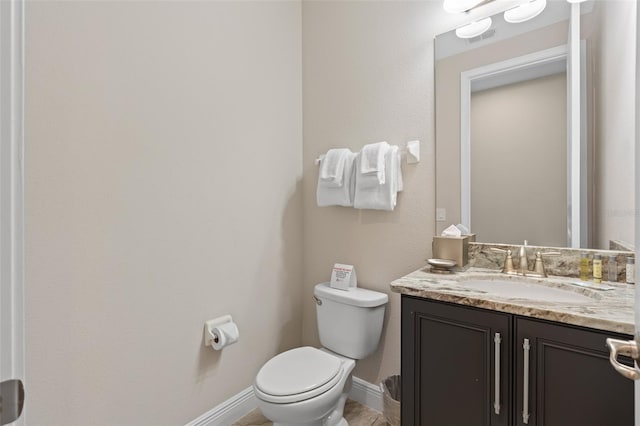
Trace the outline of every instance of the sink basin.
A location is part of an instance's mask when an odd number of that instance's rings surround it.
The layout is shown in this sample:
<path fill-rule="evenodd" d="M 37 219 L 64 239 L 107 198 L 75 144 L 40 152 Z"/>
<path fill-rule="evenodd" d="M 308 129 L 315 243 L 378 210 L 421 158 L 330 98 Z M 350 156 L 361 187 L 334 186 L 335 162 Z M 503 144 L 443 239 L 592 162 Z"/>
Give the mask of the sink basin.
<path fill-rule="evenodd" d="M 577 304 L 590 303 L 594 303 L 594 298 L 581 292 L 549 285 L 537 282 L 531 282 L 516 280 L 492 280 L 472 279 L 474 280 L 463 281 L 459 284 L 466 288 L 488 293 L 499 298 L 512 299 L 524 299 L 547 302 Z"/>

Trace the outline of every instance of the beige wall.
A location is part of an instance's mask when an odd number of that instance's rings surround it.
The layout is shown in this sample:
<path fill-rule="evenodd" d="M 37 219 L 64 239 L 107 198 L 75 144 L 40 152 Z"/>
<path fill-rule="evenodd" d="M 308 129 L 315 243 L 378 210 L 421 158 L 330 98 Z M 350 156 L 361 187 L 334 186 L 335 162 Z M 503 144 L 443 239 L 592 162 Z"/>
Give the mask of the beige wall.
<path fill-rule="evenodd" d="M 566 184 L 567 168 L 566 125 L 567 103 L 566 73 L 561 73 L 477 92 L 471 94 L 470 114 L 471 140 L 471 207 L 472 227 L 480 241 L 495 241 L 503 243 L 520 244 L 527 239 L 531 245 L 565 246 L 567 239 L 567 189 Z"/>
<path fill-rule="evenodd" d="M 333 263 L 340 262 L 356 265 L 359 286 L 389 293 L 389 282 L 422 266 L 429 255 L 434 228 L 434 214 L 433 61 L 433 38 L 438 33 L 451 28 L 451 21 L 442 10 L 440 2 L 303 2 L 304 180 L 304 247 L 305 269 L 303 302 L 304 308 L 303 341 L 317 345 L 316 321 L 311 296 L 314 284 L 328 280 Z M 318 169 L 313 160 L 329 148 L 343 146 L 358 151 L 364 144 L 381 140 L 402 145 L 413 138 L 421 141 L 422 161 L 416 165 L 403 165 L 405 184 L 394 213 L 334 207 L 320 208 L 314 203 Z M 355 375 L 374 384 L 382 377 L 400 372 L 400 296 L 391 294 L 382 344 L 376 353 L 356 366 Z"/>
<path fill-rule="evenodd" d="M 596 3 L 593 20 L 595 18 L 594 32 L 589 39 L 595 73 L 595 84 L 594 95 L 598 105 L 595 111 L 594 127 L 588 129 L 595 134 L 594 157 L 594 194 L 595 230 L 594 247 L 609 248 L 609 240 L 619 240 L 633 244 L 635 222 L 634 179 L 635 128 L 635 110 L 634 97 L 628 94 L 634 93 L 635 83 L 635 56 L 629 52 L 635 52 L 636 34 L 636 0 L 611 0 L 604 3 Z"/>
<path fill-rule="evenodd" d="M 28 1 L 26 13 L 26 286 L 28 425 L 177 425 L 187 423 L 250 385 L 260 365 L 276 353 L 301 343 L 302 209 L 301 5 L 297 2 L 265 2 Z M 204 320 L 231 313 L 240 328 L 241 341 L 219 353 L 202 346 Z"/>

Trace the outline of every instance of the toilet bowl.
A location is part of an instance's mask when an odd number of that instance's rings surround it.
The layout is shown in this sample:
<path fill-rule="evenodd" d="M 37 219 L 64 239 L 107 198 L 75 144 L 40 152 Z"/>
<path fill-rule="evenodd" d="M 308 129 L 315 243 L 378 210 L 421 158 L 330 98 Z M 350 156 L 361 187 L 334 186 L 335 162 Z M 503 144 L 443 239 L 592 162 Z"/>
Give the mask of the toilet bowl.
<path fill-rule="evenodd" d="M 264 365 L 255 379 L 254 388 L 259 408 L 265 416 L 274 422 L 274 426 L 348 426 L 343 417 L 344 405 L 351 387 L 351 373 L 355 365 L 355 360 L 343 357 L 327 350 L 308 347 L 301 347 L 279 354 Z"/>
<path fill-rule="evenodd" d="M 352 373 L 357 360 L 367 357 L 377 348 L 381 334 L 385 308 L 388 298 L 386 294 L 360 288 L 353 288 L 347 291 L 331 288 L 327 282 L 315 286 L 314 293 L 320 341 L 323 347 L 319 349 L 308 346 L 292 349 L 275 356 L 260 369 L 253 384 L 254 393 L 263 415 L 271 420 L 275 426 L 349 426 L 343 415 L 344 406 L 352 385 Z"/>

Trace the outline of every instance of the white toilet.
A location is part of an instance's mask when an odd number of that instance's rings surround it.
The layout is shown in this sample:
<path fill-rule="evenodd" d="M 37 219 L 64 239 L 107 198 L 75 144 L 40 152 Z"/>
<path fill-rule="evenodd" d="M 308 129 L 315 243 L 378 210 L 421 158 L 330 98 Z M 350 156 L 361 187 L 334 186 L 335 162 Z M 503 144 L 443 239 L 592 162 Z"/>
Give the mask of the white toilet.
<path fill-rule="evenodd" d="M 260 410 L 265 416 L 274 422 L 274 426 L 349 426 L 343 416 L 343 410 L 351 385 L 351 374 L 355 365 L 355 360 L 367 357 L 377 348 L 382 330 L 384 311 L 388 298 L 386 294 L 356 287 L 346 291 L 331 288 L 327 282 L 315 286 L 314 294 L 316 302 L 317 319 L 320 341 L 324 348 L 303 347 L 292 349 L 276 356 L 267 362 L 258 373 L 253 386 Z"/>

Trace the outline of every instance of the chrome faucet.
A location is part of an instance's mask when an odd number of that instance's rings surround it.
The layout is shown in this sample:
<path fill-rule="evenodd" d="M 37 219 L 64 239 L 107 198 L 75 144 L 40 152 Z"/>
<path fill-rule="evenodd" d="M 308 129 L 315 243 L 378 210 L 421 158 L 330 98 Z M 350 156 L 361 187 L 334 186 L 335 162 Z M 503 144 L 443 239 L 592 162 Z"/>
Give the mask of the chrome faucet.
<path fill-rule="evenodd" d="M 492 250 L 504 253 L 506 253 L 502 273 L 513 275 L 517 275 L 535 277 L 547 277 L 543 259 L 543 256 L 556 256 L 561 254 L 558 252 L 543 252 L 537 251 L 535 255 L 535 261 L 533 270 L 529 270 L 529 263 L 527 253 L 528 242 L 525 240 L 523 245 L 519 248 L 519 264 L 517 269 L 513 266 L 512 251 L 509 249 L 506 250 L 498 248 L 492 248 Z"/>
<path fill-rule="evenodd" d="M 512 251 L 509 249 L 504 249 L 493 247 L 490 249 L 497 252 L 505 253 L 505 258 L 502 271 L 501 272 L 506 274 L 515 275 L 518 273 L 515 268 L 513 264 Z"/>
<path fill-rule="evenodd" d="M 528 243 L 527 240 L 524 240 L 524 244 L 520 247 L 519 256 L 519 266 L 520 274 L 524 276 L 529 272 L 528 265 L 528 259 L 526 249 Z"/>

